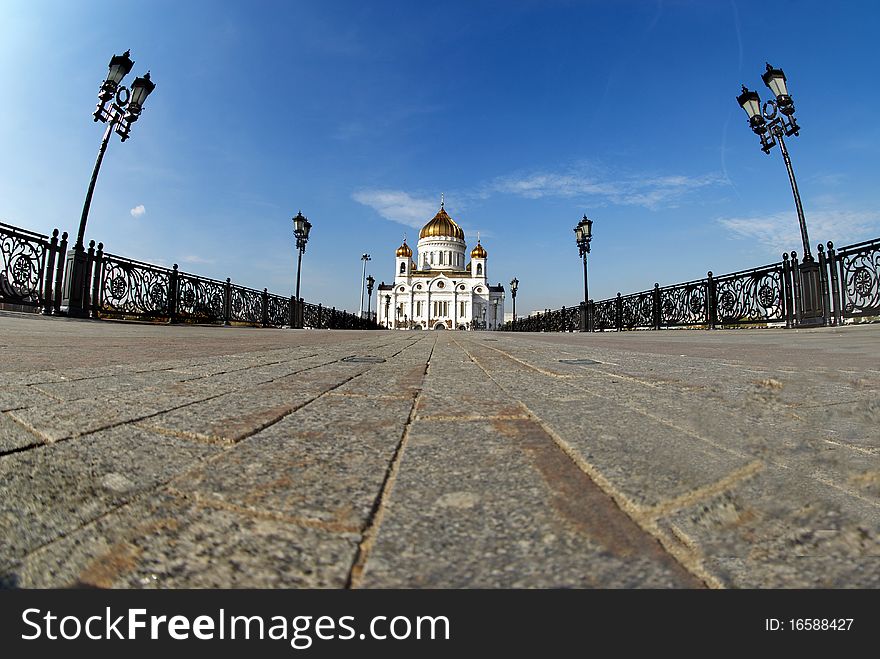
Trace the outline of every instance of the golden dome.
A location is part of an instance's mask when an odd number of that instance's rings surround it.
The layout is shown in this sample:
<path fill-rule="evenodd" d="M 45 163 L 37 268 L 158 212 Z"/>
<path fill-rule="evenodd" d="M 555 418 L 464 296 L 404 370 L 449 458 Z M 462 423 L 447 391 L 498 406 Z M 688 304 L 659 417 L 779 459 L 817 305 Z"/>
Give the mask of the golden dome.
<path fill-rule="evenodd" d="M 406 257 L 408 258 L 412 256 L 413 252 L 411 248 L 407 244 L 405 238 L 403 243 L 396 251 L 396 257 Z"/>
<path fill-rule="evenodd" d="M 487 258 L 487 253 L 478 240 L 478 243 L 471 252 L 471 259 L 483 259 Z"/>
<path fill-rule="evenodd" d="M 441 207 L 437 214 L 421 229 L 419 236 L 420 239 L 428 237 L 443 236 L 456 238 L 464 241 L 464 232 L 450 216 L 446 212 L 441 203 Z"/>

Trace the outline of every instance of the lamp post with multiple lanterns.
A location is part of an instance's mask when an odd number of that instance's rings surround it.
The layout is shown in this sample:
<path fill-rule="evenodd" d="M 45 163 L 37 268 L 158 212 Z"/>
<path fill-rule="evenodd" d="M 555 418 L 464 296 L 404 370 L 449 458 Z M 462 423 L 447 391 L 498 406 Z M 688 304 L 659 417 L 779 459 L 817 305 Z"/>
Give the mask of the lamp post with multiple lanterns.
<path fill-rule="evenodd" d="M 742 86 L 742 92 L 737 98 L 737 102 L 747 114 L 750 127 L 760 140 L 762 149 L 767 155 L 778 142 L 787 171 L 796 207 L 803 247 L 803 259 L 798 269 L 801 279 L 800 324 L 820 324 L 824 322 L 824 310 L 821 303 L 819 267 L 811 253 L 807 228 L 803 209 L 791 161 L 785 141 L 785 137 L 798 136 L 800 128 L 794 116 L 794 104 L 787 88 L 787 80 L 783 71 L 767 63 L 762 79 L 775 97 L 762 105 L 758 93 Z"/>
<path fill-rule="evenodd" d="M 292 220 L 293 224 L 293 231 L 296 242 L 296 247 L 298 254 L 295 295 L 293 307 L 294 311 L 294 317 L 291 326 L 302 329 L 303 325 L 303 318 L 304 306 L 300 294 L 301 268 L 302 257 L 306 247 L 312 225 L 306 217 L 302 215 L 300 210 Z"/>
<path fill-rule="evenodd" d="M 512 304 L 512 318 L 514 322 L 516 319 L 516 298 L 519 282 L 518 278 L 513 278 L 510 283 L 511 288 Z"/>
<path fill-rule="evenodd" d="M 367 290 L 368 298 L 367 319 L 372 319 L 371 306 L 371 297 L 375 282 L 375 278 L 371 275 L 367 277 Z"/>
<path fill-rule="evenodd" d="M 582 219 L 574 229 L 576 236 L 576 243 L 578 247 L 580 255 L 583 261 L 584 285 L 584 300 L 582 308 L 582 316 L 581 327 L 582 331 L 591 331 L 591 326 L 589 308 L 588 277 L 588 271 L 587 256 L 590 252 L 591 241 L 592 237 L 592 221 L 584 214 Z"/>
<path fill-rule="evenodd" d="M 122 55 L 115 55 L 110 59 L 108 75 L 100 88 L 98 96 L 99 102 L 93 115 L 94 121 L 107 124 L 100 146 L 85 200 L 75 244 L 66 257 L 68 275 L 65 282 L 62 305 L 67 306 L 69 315 L 83 317 L 88 315 L 88 309 L 84 309 L 85 293 L 88 277 L 84 242 L 87 220 L 96 183 L 105 152 L 114 130 L 123 142 L 129 138 L 131 127 L 139 118 L 146 100 L 155 87 L 148 72 L 142 77 L 137 77 L 133 82 L 130 89 L 120 84 L 133 67 L 134 62 L 130 57 L 130 50 Z"/>
<path fill-rule="evenodd" d="M 294 235 L 296 240 L 296 248 L 298 252 L 297 274 L 295 296 L 298 302 L 300 299 L 300 281 L 302 256 L 305 251 L 312 225 L 306 217 L 299 211 L 297 215 L 293 218 Z"/>
<path fill-rule="evenodd" d="M 364 294 L 366 279 L 366 263 L 371 260 L 371 256 L 367 253 L 363 253 L 361 257 L 363 264 L 362 282 L 360 304 L 359 315 L 360 319 L 364 317 L 363 303 L 364 299 Z"/>

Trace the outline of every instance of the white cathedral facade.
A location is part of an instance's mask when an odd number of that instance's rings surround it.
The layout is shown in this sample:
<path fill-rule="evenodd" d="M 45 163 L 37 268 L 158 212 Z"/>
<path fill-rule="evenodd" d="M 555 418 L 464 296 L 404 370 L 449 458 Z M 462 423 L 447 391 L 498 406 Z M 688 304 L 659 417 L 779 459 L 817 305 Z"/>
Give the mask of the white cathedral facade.
<path fill-rule="evenodd" d="M 406 241 L 396 250 L 395 279 L 393 284 L 382 283 L 378 288 L 378 322 L 381 326 L 394 329 L 456 329 L 460 330 L 493 329 L 504 322 L 504 289 L 500 284 L 492 286 L 488 283 L 487 252 L 478 239 L 477 245 L 470 251 L 470 261 L 466 262 L 467 247 L 464 232 L 445 210 L 442 201 L 440 210 L 420 231 L 417 247 L 418 257 L 413 262 L 413 251 Z"/>

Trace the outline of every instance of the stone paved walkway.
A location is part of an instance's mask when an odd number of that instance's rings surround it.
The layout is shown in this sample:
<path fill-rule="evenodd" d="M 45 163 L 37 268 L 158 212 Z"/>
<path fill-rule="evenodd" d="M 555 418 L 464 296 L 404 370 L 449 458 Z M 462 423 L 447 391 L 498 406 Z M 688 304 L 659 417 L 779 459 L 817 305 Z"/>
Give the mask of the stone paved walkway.
<path fill-rule="evenodd" d="M 801 331 L 680 331 L 558 335 L 446 332 L 366 332 L 177 327 L 93 322 L 0 313 L 0 584 L 9 587 L 57 587 L 77 584 L 108 587 L 880 587 L 880 325 Z"/>

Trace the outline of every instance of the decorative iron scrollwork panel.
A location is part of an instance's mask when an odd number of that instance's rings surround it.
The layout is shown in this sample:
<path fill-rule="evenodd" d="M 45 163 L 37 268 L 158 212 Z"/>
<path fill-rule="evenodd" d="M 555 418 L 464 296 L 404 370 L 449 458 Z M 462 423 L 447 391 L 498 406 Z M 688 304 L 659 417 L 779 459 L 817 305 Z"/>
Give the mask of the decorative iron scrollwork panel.
<path fill-rule="evenodd" d="M 262 293 L 256 290 L 233 286 L 231 290 L 230 311 L 232 321 L 254 324 L 262 324 Z"/>
<path fill-rule="evenodd" d="M 784 322 L 783 285 L 783 274 L 781 266 L 773 267 L 725 276 L 717 279 L 715 288 L 716 294 L 715 302 L 718 322 L 724 324 L 736 324 L 756 322 Z"/>
<path fill-rule="evenodd" d="M 845 248 L 838 251 L 838 260 L 840 269 L 841 291 L 843 306 L 843 315 L 847 317 L 870 316 L 880 315 L 880 240 L 875 240 L 857 249 Z"/>
<path fill-rule="evenodd" d="M 276 327 L 282 327 L 290 324 L 290 299 L 275 295 L 268 295 L 268 325 Z"/>
<path fill-rule="evenodd" d="M 204 322 L 218 322 L 224 319 L 225 283 L 189 275 L 179 274 L 178 282 L 177 315 L 181 318 Z"/>
<path fill-rule="evenodd" d="M 682 326 L 708 323 L 707 292 L 708 283 L 705 279 L 701 281 L 660 289 L 660 321 L 662 326 Z"/>
<path fill-rule="evenodd" d="M 621 298 L 622 312 L 622 326 L 631 329 L 637 327 L 653 327 L 653 292 L 648 291 L 626 296 Z"/>
<path fill-rule="evenodd" d="M 616 328 L 616 299 L 610 299 L 594 303 L 594 328 L 598 330 L 611 329 Z"/>
<path fill-rule="evenodd" d="M 106 313 L 116 313 L 133 316 L 159 317 L 166 316 L 168 312 L 168 298 L 170 271 L 105 254 L 103 261 L 102 276 L 103 283 L 100 294 L 100 310 Z"/>
<path fill-rule="evenodd" d="M 0 301 L 17 304 L 33 306 L 42 306 L 42 292 L 48 243 L 43 241 L 38 234 L 27 235 L 0 225 L 0 279 Z"/>

